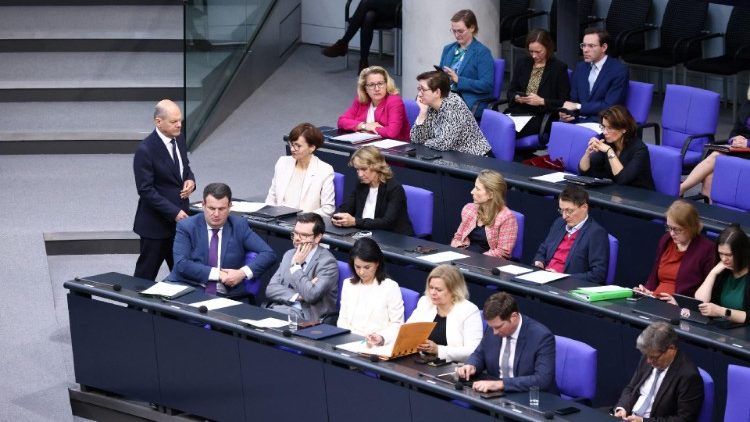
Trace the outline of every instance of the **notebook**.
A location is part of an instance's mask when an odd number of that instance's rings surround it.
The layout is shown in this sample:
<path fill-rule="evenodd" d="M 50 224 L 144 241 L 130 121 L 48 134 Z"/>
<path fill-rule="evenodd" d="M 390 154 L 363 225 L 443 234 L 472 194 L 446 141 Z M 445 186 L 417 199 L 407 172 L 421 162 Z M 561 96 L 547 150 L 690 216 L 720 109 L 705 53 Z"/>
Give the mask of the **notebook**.
<path fill-rule="evenodd" d="M 567 182 L 584 186 L 595 186 L 608 185 L 612 183 L 612 180 L 605 178 L 598 178 L 586 176 L 574 175 L 565 175 L 563 179 Z"/>
<path fill-rule="evenodd" d="M 249 215 L 256 218 L 265 219 L 273 219 L 287 216 L 291 215 L 295 215 L 302 210 L 284 206 L 267 205 L 254 212 L 249 213 Z"/>
<path fill-rule="evenodd" d="M 387 360 L 409 355 L 418 352 L 418 346 L 426 341 L 436 324 L 435 322 L 414 322 L 401 325 L 398 335 L 394 343 L 381 346 L 372 347 L 368 347 L 365 341 L 358 341 L 337 345 L 336 348 L 349 351 L 355 353 L 378 356 L 382 360 Z"/>
<path fill-rule="evenodd" d="M 327 217 L 323 217 L 325 225 L 325 230 L 327 234 L 331 234 L 341 236 L 348 236 L 355 233 L 359 231 L 359 229 L 355 227 L 339 227 L 332 224 L 331 218 Z"/>
<path fill-rule="evenodd" d="M 660 320 L 668 322 L 672 324 L 678 324 L 680 320 L 680 315 L 679 308 L 671 304 L 655 298 L 646 296 L 636 302 L 632 310 L 632 312 L 646 316 L 653 320 Z"/>
<path fill-rule="evenodd" d="M 348 334 L 350 330 L 327 324 L 319 324 L 314 326 L 297 330 L 292 332 L 295 335 L 315 340 L 319 340 L 343 334 Z"/>

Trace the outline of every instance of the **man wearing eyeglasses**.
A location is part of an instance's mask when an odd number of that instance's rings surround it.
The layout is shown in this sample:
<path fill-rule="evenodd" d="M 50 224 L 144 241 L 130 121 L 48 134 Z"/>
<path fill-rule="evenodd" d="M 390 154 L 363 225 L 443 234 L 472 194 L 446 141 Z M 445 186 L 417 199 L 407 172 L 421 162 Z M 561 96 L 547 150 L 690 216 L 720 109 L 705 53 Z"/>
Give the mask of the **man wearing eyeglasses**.
<path fill-rule="evenodd" d="M 563 103 L 563 108 L 570 112 L 560 112 L 560 120 L 566 122 L 598 122 L 598 113 L 616 104 L 625 105 L 629 75 L 628 68 L 616 59 L 611 59 L 606 55 L 610 36 L 606 31 L 595 28 L 587 28 L 580 47 L 582 49 L 584 61 L 577 64 L 571 78 L 571 85 L 570 100 Z"/>
<path fill-rule="evenodd" d="M 211 183 L 204 188 L 202 205 L 203 213 L 192 216 L 177 223 L 177 229 L 173 249 L 175 268 L 167 279 L 198 285 L 204 288 L 207 294 L 232 297 L 246 294 L 243 285 L 244 280 L 259 277 L 275 263 L 276 254 L 249 226 L 246 220 L 239 216 L 230 215 L 232 193 L 228 185 L 221 183 Z M 258 255 L 250 263 L 246 263 L 247 252 L 254 252 Z"/>
<path fill-rule="evenodd" d="M 266 289 L 267 307 L 286 314 L 295 314 L 303 320 L 319 320 L 322 315 L 336 311 L 338 268 L 335 258 L 332 253 L 319 245 L 325 231 L 325 225 L 321 216 L 314 213 L 304 213 L 298 215 L 292 234 L 293 248 L 285 253 L 278 269 L 271 279 Z"/>
<path fill-rule="evenodd" d="M 582 187 L 571 185 L 563 190 L 559 197 L 559 210 L 561 217 L 554 221 L 546 238 L 539 247 L 534 259 L 534 265 L 544 270 L 568 274 L 572 277 L 596 283 L 603 284 L 606 280 L 609 256 L 609 244 L 607 232 L 588 215 L 588 194 Z"/>
<path fill-rule="evenodd" d="M 678 337 L 671 325 L 665 322 L 655 322 L 648 326 L 637 338 L 636 346 L 643 356 L 632 378 L 621 394 L 613 414 L 623 420 L 638 422 L 646 420 L 659 420 L 694 421 L 698 420 L 704 397 L 703 380 L 696 366 L 678 347 Z"/>

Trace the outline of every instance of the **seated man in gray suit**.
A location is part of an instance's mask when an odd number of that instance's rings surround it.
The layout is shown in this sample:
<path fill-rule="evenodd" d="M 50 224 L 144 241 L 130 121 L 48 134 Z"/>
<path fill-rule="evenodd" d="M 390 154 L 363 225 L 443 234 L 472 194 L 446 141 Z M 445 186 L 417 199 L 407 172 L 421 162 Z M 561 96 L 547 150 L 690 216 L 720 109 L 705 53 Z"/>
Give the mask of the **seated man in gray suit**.
<path fill-rule="evenodd" d="M 268 307 L 287 314 L 293 313 L 305 320 L 318 320 L 322 314 L 336 311 L 338 268 L 336 260 L 332 253 L 319 245 L 325 230 L 325 225 L 320 215 L 313 213 L 303 213 L 298 215 L 292 235 L 294 248 L 286 252 L 277 271 L 273 276 L 266 289 L 266 297 L 269 302 Z"/>

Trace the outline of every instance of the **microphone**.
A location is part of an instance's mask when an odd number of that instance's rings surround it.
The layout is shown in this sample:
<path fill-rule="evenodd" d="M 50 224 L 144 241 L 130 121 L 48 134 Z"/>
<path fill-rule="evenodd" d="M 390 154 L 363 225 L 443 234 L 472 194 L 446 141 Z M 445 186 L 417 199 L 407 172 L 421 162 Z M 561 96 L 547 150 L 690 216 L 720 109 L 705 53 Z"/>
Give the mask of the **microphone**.
<path fill-rule="evenodd" d="M 199 312 L 204 314 L 207 313 L 208 309 L 205 305 L 201 305 L 198 309 Z"/>
<path fill-rule="evenodd" d="M 454 384 L 454 389 L 460 391 L 464 389 L 464 384 L 460 381 L 456 381 Z"/>
<path fill-rule="evenodd" d="M 554 418 L 554 413 L 551 411 L 545 411 L 543 414 L 544 418 L 550 420 Z"/>
<path fill-rule="evenodd" d="M 122 287 L 122 286 L 118 284 L 115 284 L 112 286 L 113 290 L 118 292 L 121 291 Z"/>
<path fill-rule="evenodd" d="M 290 337 L 292 336 L 292 332 L 288 329 L 284 329 L 282 332 L 282 335 L 285 337 Z"/>
<path fill-rule="evenodd" d="M 491 270 L 491 273 L 496 276 L 501 274 L 501 272 L 497 267 L 493 267 Z"/>
<path fill-rule="evenodd" d="M 380 361 L 379 357 L 376 355 L 372 354 L 368 356 L 370 357 L 369 358 L 370 362 L 376 363 Z"/>

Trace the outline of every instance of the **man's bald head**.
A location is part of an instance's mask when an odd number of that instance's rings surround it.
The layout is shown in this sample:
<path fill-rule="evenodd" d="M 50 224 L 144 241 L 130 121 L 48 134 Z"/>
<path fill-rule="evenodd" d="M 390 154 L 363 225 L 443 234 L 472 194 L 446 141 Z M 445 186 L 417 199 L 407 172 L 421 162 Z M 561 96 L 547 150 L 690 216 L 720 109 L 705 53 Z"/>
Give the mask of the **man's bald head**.
<path fill-rule="evenodd" d="M 154 120 L 156 128 L 164 135 L 171 138 L 175 138 L 180 135 L 181 131 L 182 115 L 179 107 L 175 102 L 165 99 L 158 102 L 154 110 Z"/>

